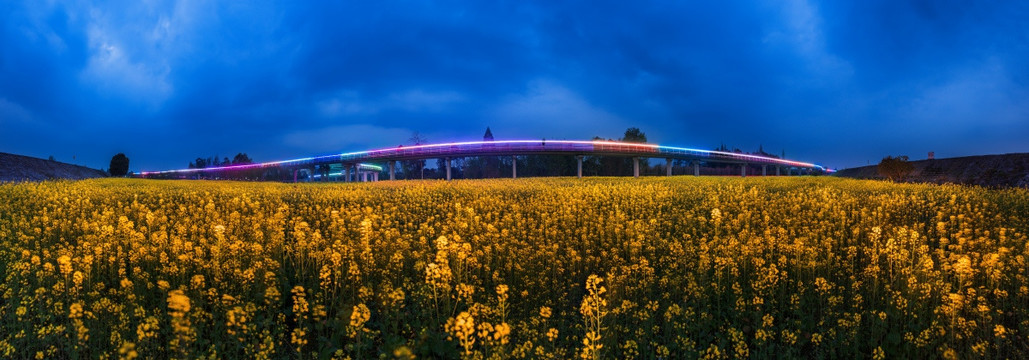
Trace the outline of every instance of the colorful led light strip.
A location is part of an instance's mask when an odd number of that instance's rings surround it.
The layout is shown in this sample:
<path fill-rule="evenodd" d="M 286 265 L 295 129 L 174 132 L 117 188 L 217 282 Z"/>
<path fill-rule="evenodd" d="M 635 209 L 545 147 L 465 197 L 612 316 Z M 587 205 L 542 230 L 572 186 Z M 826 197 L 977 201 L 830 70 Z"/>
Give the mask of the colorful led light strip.
<path fill-rule="evenodd" d="M 391 153 L 408 152 L 412 150 L 422 150 L 442 148 L 491 145 L 536 144 L 543 146 L 548 144 L 561 145 L 584 145 L 620 148 L 621 151 L 630 152 L 634 149 L 648 149 L 652 150 L 642 155 L 662 155 L 661 151 L 665 151 L 665 155 L 677 155 L 682 152 L 690 153 L 694 156 L 710 156 L 714 155 L 727 157 L 731 160 L 741 160 L 746 159 L 792 166 L 820 169 L 829 172 L 835 171 L 816 164 L 762 156 L 728 152 L 651 144 L 596 140 L 590 141 L 568 140 L 499 140 L 495 141 L 473 141 L 404 146 L 352 152 L 261 163 L 208 168 L 140 172 L 139 176 L 162 174 L 240 170 L 282 165 L 300 165 L 307 162 L 320 161 L 340 162 L 345 158 L 356 158 L 364 156 L 374 156 L 388 159 Z M 361 166 L 374 167 L 381 171 L 382 167 L 368 164 L 358 164 Z M 446 156 L 445 154 L 435 153 L 425 158 Z M 595 149 L 575 149 L 588 152 Z M 578 152 L 571 150 L 566 150 L 566 152 Z"/>
<path fill-rule="evenodd" d="M 358 168 L 362 168 L 371 169 L 378 171 L 382 171 L 383 169 L 382 167 L 377 165 L 360 163 L 359 165 L 358 163 Z"/>
<path fill-rule="evenodd" d="M 384 169 L 380 166 L 369 164 L 358 164 L 358 169 L 368 169 L 378 171 L 380 172 Z M 343 176 L 345 172 L 339 171 L 341 172 L 330 172 L 327 176 Z M 323 174 L 317 173 L 312 176 L 315 177 L 321 177 Z"/>

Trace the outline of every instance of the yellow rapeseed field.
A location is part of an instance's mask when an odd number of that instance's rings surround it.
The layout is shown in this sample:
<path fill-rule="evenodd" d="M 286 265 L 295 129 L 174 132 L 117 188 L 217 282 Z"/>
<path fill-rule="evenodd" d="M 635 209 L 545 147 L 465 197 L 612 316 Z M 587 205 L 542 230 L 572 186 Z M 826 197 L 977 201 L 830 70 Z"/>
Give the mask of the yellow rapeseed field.
<path fill-rule="evenodd" d="M 109 179 L 68 182 L 0 184 L 0 357 L 9 358 L 559 358 L 608 359 L 792 357 L 829 358 L 1029 358 L 1029 191 L 904 184 L 825 178 L 653 178 L 620 178 L 381 182 L 368 184 L 297 184 Z"/>

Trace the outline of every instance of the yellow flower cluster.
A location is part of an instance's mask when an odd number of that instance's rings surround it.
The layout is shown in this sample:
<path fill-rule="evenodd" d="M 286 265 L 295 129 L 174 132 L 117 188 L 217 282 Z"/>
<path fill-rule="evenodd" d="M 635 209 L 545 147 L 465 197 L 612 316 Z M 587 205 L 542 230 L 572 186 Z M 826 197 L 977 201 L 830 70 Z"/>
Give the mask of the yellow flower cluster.
<path fill-rule="evenodd" d="M 452 337 L 458 341 L 463 349 L 463 355 L 470 355 L 472 347 L 475 342 L 475 321 L 472 315 L 467 312 L 462 312 L 456 317 L 448 320 L 446 326 L 446 331 L 452 335 Z"/>
<path fill-rule="evenodd" d="M 1029 358 L 1029 190 L 902 184 L 829 178 L 790 177 L 744 178 L 655 177 L 651 178 L 542 179 L 295 184 L 117 179 L 0 184 L 0 358 L 370 358 L 392 355 L 401 358 L 799 358 Z"/>
<path fill-rule="evenodd" d="M 359 332 L 363 329 L 363 327 L 370 319 L 371 314 L 370 311 L 366 305 L 362 303 L 354 306 L 353 311 L 350 318 L 350 332 L 352 337 L 356 337 Z"/>

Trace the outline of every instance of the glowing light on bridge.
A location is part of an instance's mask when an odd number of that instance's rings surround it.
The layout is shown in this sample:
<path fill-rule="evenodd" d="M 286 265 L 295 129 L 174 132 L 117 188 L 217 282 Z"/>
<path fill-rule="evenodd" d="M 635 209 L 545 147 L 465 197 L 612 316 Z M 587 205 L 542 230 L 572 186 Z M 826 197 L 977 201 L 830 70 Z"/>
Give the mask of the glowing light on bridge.
<path fill-rule="evenodd" d="M 362 164 L 358 164 L 358 168 L 361 169 L 369 169 L 382 172 L 381 171 L 384 169 L 380 166 L 371 164 L 360 163 Z"/>
<path fill-rule="evenodd" d="M 549 149 L 570 154 L 579 153 L 586 156 L 596 152 L 605 155 L 616 155 L 620 153 L 660 158 L 690 157 L 694 158 L 713 157 L 720 157 L 725 159 L 712 159 L 712 161 L 751 161 L 797 167 L 817 169 L 829 172 L 835 171 L 816 164 L 756 155 L 653 144 L 620 142 L 599 140 L 588 141 L 572 140 L 498 140 L 494 141 L 472 141 L 403 146 L 311 157 L 251 164 L 195 169 L 186 169 L 139 172 L 141 176 L 164 174 L 242 170 L 277 166 L 301 166 L 316 163 L 344 162 L 370 158 L 389 160 L 393 157 L 406 157 L 431 158 L 436 157 L 461 156 L 463 151 L 468 152 L 479 150 L 502 152 L 498 147 L 514 145 L 537 145 L 541 148 L 527 149 L 512 149 L 512 151 L 523 153 L 544 152 Z M 382 171 L 381 166 L 363 163 L 359 165 Z M 430 153 L 431 149 L 440 151 Z M 556 146 L 547 148 L 547 144 Z"/>

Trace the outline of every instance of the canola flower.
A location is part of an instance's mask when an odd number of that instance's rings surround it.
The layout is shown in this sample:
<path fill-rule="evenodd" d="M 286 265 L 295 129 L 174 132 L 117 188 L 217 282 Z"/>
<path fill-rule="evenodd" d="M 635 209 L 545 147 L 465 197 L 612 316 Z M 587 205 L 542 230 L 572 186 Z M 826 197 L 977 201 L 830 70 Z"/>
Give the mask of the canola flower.
<path fill-rule="evenodd" d="M 293 184 L 115 179 L 0 184 L 0 357 L 7 358 L 456 358 L 798 358 L 1027 358 L 1029 347 L 1029 190 L 994 190 L 975 187 L 897 184 L 829 178 L 672 178 L 510 179 L 445 182 L 407 181 L 354 184 Z"/>

